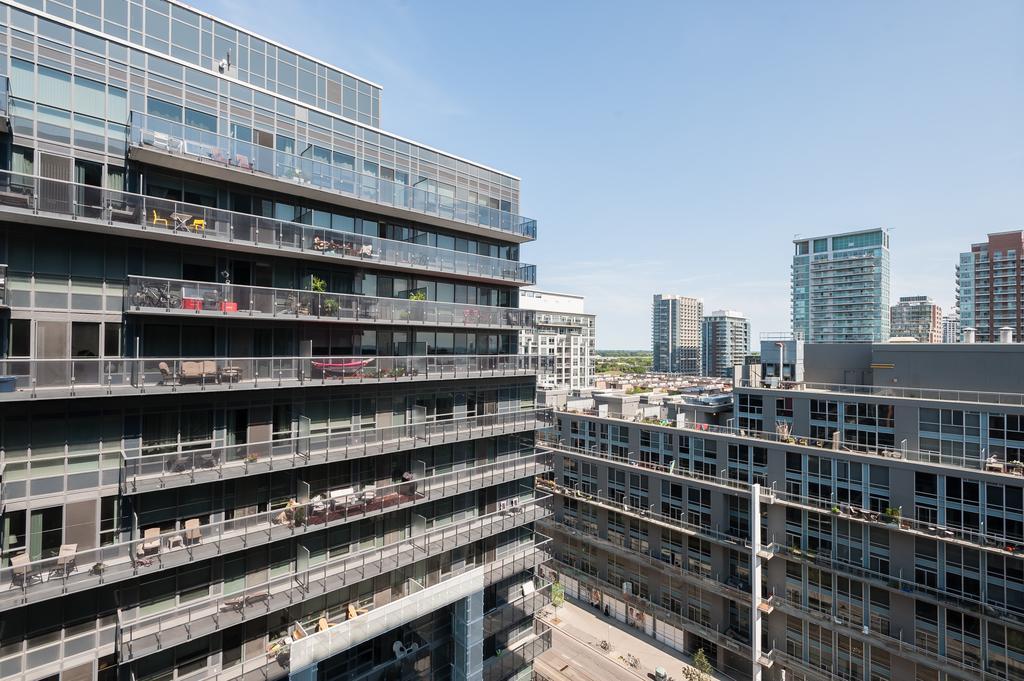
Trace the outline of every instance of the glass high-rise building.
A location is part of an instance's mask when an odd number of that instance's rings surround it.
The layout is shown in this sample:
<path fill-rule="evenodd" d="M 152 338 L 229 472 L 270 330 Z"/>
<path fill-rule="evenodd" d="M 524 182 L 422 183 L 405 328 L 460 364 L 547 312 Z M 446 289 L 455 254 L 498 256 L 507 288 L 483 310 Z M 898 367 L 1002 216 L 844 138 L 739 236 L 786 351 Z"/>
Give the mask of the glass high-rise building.
<path fill-rule="evenodd" d="M 794 253 L 791 278 L 792 326 L 794 336 L 812 343 L 832 343 L 884 341 L 889 338 L 890 261 L 888 232 L 883 229 L 868 230 L 794 240 Z"/>
<path fill-rule="evenodd" d="M 746 357 L 750 350 L 750 323 L 741 312 L 730 310 L 716 310 L 703 318 L 702 337 L 703 373 L 708 376 L 721 377 L 731 377 L 735 366 L 744 364 Z"/>
<path fill-rule="evenodd" d="M 652 371 L 698 376 L 702 374 L 702 353 L 701 349 L 703 314 L 703 302 L 699 299 L 684 296 L 664 294 L 653 295 L 652 311 Z"/>
<path fill-rule="evenodd" d="M 533 480 L 551 467 L 533 445 L 533 431 L 548 421 L 534 403 L 538 358 L 518 353 L 518 333 L 533 324 L 534 313 L 518 309 L 518 288 L 535 282 L 534 267 L 519 262 L 519 247 L 536 237 L 536 222 L 520 215 L 518 178 L 380 130 L 380 88 L 373 83 L 176 2 L 161 0 L 0 1 L 0 255 L 3 265 L 0 449 L 0 678 L 25 680 L 332 679 L 505 679 L 529 674 L 532 657 L 549 645 L 550 633 L 532 619 L 548 595 L 533 570 L 545 552 L 533 522 L 548 513 Z"/>
<path fill-rule="evenodd" d="M 1024 273 L 1024 231 L 1012 231 L 989 234 L 987 241 L 973 244 L 970 251 L 961 254 L 957 270 L 957 305 L 962 329 L 974 329 L 977 342 L 996 342 L 1001 339 L 1001 329 L 1008 329 L 1019 343 L 1024 335 L 1024 285 L 1021 278 Z"/>

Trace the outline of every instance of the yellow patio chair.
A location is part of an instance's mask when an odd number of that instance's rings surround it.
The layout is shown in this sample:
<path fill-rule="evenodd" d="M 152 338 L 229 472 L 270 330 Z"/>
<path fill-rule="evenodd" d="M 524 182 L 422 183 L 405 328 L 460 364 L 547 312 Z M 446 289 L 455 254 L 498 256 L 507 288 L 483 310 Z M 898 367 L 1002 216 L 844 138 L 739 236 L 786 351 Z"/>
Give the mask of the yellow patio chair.
<path fill-rule="evenodd" d="M 162 218 L 158 216 L 156 209 L 153 209 L 153 213 L 152 222 L 155 225 L 159 225 L 161 224 L 169 228 L 170 226 L 168 218 Z"/>
<path fill-rule="evenodd" d="M 205 219 L 195 218 L 192 223 L 193 230 L 198 233 L 201 228 L 205 233 L 206 224 Z"/>

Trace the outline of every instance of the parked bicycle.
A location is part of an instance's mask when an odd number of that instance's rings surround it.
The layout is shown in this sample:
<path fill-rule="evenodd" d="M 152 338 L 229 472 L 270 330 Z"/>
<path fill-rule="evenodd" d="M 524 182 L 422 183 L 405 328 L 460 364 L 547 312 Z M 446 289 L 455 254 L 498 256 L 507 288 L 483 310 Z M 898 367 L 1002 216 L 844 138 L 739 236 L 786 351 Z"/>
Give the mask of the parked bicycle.
<path fill-rule="evenodd" d="M 154 284 L 144 284 L 133 294 L 132 301 L 135 306 L 148 307 L 178 308 L 182 305 L 180 296 Z"/>

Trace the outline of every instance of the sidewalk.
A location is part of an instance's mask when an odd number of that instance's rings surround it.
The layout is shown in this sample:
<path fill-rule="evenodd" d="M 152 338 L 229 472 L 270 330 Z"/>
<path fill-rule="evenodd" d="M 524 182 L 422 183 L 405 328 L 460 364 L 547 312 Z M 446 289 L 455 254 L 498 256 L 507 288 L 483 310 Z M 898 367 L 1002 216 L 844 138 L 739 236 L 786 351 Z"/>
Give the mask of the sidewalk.
<path fill-rule="evenodd" d="M 681 652 L 675 650 L 612 618 L 606 618 L 595 609 L 567 596 L 564 605 L 556 609 L 550 605 L 544 609 L 542 618 L 549 625 L 586 646 L 592 654 L 614 662 L 622 671 L 622 678 L 654 679 L 654 672 L 657 667 L 662 667 L 668 675 L 679 681 L 683 680 L 683 667 L 692 668 L 690 657 Z M 624 662 L 628 654 L 639 659 L 639 668 L 631 669 Z M 717 681 L 734 681 L 730 677 L 715 670 L 710 676 Z M 612 645 L 609 651 L 602 650 L 599 646 L 604 639 Z M 554 645 L 544 656 L 556 652 Z"/>

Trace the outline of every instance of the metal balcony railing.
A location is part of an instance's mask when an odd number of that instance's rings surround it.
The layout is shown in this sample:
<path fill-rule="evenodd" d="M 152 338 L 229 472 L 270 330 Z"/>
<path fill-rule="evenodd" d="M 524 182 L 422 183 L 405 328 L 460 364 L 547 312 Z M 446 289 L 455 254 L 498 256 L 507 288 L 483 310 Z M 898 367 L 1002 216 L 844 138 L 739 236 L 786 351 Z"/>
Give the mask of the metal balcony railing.
<path fill-rule="evenodd" d="M 708 424 L 690 424 L 682 426 L 658 419 L 645 419 L 639 416 L 632 417 L 610 413 L 602 415 L 593 410 L 559 411 L 565 415 L 584 414 L 606 419 L 623 420 L 635 424 L 645 424 L 667 427 L 690 433 L 697 437 L 707 433 L 765 441 L 783 446 L 819 448 L 829 450 L 833 453 L 884 457 L 891 460 L 901 460 L 994 473 L 1007 474 L 1017 477 L 1024 476 L 1024 462 L 1015 460 L 1004 460 L 994 456 L 984 459 L 905 449 L 882 448 L 870 448 L 842 441 L 827 440 L 803 436 Z M 788 390 L 788 388 L 764 388 L 768 390 Z"/>
<path fill-rule="evenodd" d="M 130 275 L 128 279 L 125 306 L 126 312 L 139 311 L 151 314 L 195 315 L 261 319 L 271 318 L 426 326 L 455 326 L 461 328 L 491 328 L 517 330 L 532 328 L 535 315 L 533 311 L 514 308 L 380 297 L 279 288 L 249 286 Z"/>
<path fill-rule="evenodd" d="M 542 488 L 564 497 L 577 500 L 606 510 L 620 513 L 677 531 L 685 535 L 704 539 L 731 548 L 737 548 L 750 550 L 752 546 L 749 537 L 722 531 L 717 529 L 690 523 L 680 518 L 664 515 L 649 508 L 640 508 L 596 495 L 587 494 L 577 490 L 571 490 L 549 481 L 542 484 Z M 771 557 L 776 551 L 776 544 L 766 541 L 761 547 L 765 557 Z"/>
<path fill-rule="evenodd" d="M 909 641 L 870 629 L 867 623 L 850 621 L 844 618 L 837 612 L 825 612 L 808 607 L 777 593 L 774 597 L 774 605 L 784 612 L 805 618 L 813 618 L 827 627 L 867 641 L 873 645 L 880 645 L 900 657 L 923 663 L 929 666 L 937 664 L 942 665 L 968 679 L 980 678 L 986 681 L 1001 681 L 1005 678 L 989 672 L 965 660 L 959 660 Z"/>
<path fill-rule="evenodd" d="M 546 531 L 565 537 L 596 545 L 602 550 L 614 552 L 637 565 L 657 570 L 673 579 L 678 578 L 729 599 L 742 603 L 747 603 L 751 600 L 750 585 L 736 577 L 718 573 L 714 575 L 702 573 L 686 569 L 685 560 L 681 557 L 673 562 L 666 557 L 649 550 L 645 553 L 642 549 L 626 546 L 595 535 L 577 530 L 549 519 L 537 524 Z"/>
<path fill-rule="evenodd" d="M 352 263 L 365 267 L 396 269 L 518 284 L 536 284 L 536 267 L 519 261 L 358 234 L 183 202 L 0 170 L 0 211 L 59 216 L 104 228 L 141 233 L 161 239 L 229 248 L 241 246 L 267 251 L 311 257 L 326 262 Z"/>
<path fill-rule="evenodd" d="M 513 648 L 501 651 L 493 657 L 484 660 L 483 671 L 483 681 L 501 681 L 508 678 L 528 665 L 537 657 L 552 647 L 552 631 L 548 626 L 540 622 L 536 622 L 534 632 L 530 637 L 515 643 Z"/>
<path fill-rule="evenodd" d="M 842 384 L 810 382 L 784 382 L 778 386 L 770 386 L 758 381 L 740 379 L 735 386 L 739 388 L 752 388 L 776 391 L 824 392 L 845 395 L 927 400 L 947 402 L 959 402 L 975 404 L 992 404 L 1012 406 L 1024 406 L 1024 393 L 1015 393 L 937 389 L 905 387 Z"/>
<path fill-rule="evenodd" d="M 548 456 L 542 453 L 513 458 L 481 466 L 381 486 L 356 484 L 334 490 L 324 490 L 307 501 L 284 504 L 271 510 L 234 519 L 202 524 L 197 517 L 192 525 L 183 518 L 181 527 L 166 531 L 157 526 L 139 529 L 140 538 L 82 551 L 70 551 L 56 556 L 29 562 L 17 561 L 18 553 L 11 556 L 17 564 L 0 569 L 0 611 L 13 607 L 132 578 L 291 537 L 301 536 L 375 516 L 503 483 L 512 482 L 548 472 L 550 468 Z"/>
<path fill-rule="evenodd" d="M 550 425 L 550 411 L 537 409 L 459 418 L 442 418 L 433 421 L 377 428 L 358 429 L 345 432 L 321 433 L 268 441 L 170 451 L 158 446 L 144 449 L 140 452 L 122 452 L 121 490 L 124 495 L 264 473 L 277 469 L 291 469 L 479 438 L 528 431 Z"/>
<path fill-rule="evenodd" d="M 390 357 L 372 356 L 313 356 L 259 357 L 12 359 L 0 360 L 0 373 L 14 382 L 14 391 L 0 393 L 0 400 L 43 399 L 199 392 L 219 390 L 244 390 L 355 384 L 369 384 L 535 375 L 546 362 L 540 355 L 431 355 Z"/>
<path fill-rule="evenodd" d="M 546 497 L 538 497 L 514 510 L 503 510 L 433 530 L 380 547 L 358 550 L 359 541 L 351 545 L 352 552 L 330 559 L 315 567 L 298 566 L 290 573 L 228 595 L 219 595 L 153 615 L 141 615 L 135 610 L 120 610 L 117 646 L 121 661 L 135 659 L 219 631 L 252 618 L 262 616 L 399 569 L 508 530 L 527 525 L 549 514 L 545 507 Z"/>
<path fill-rule="evenodd" d="M 525 581 L 523 586 L 530 585 L 530 591 L 499 605 L 484 615 L 483 628 L 485 638 L 505 629 L 518 622 L 533 615 L 552 601 L 550 592 L 551 582 L 538 577 Z"/>
<path fill-rule="evenodd" d="M 291 185 L 417 214 L 488 229 L 527 239 L 536 239 L 536 221 L 507 211 L 481 205 L 414 186 L 405 185 L 328 162 L 260 146 L 132 110 L 129 126 L 128 146 L 187 159 L 197 162 L 279 180 L 282 184 L 281 191 L 288 193 Z"/>
<path fill-rule="evenodd" d="M 924 598 L 942 604 L 949 604 L 957 608 L 994 617 L 1004 618 L 1020 625 L 1024 624 L 1024 611 L 1012 608 L 1007 604 L 982 599 L 979 594 L 966 595 L 907 579 L 902 576 L 902 571 L 897 575 L 882 572 L 851 563 L 832 555 L 823 555 L 807 549 L 782 546 L 779 552 L 790 558 L 829 569 L 853 575 L 874 585 L 904 594 L 910 598 Z"/>

